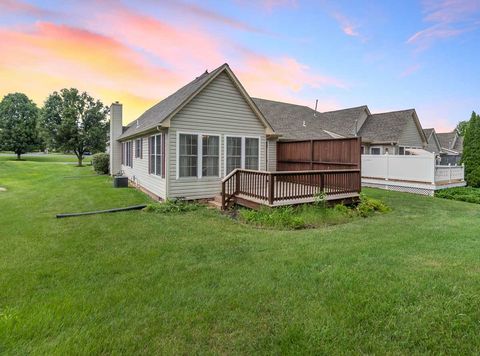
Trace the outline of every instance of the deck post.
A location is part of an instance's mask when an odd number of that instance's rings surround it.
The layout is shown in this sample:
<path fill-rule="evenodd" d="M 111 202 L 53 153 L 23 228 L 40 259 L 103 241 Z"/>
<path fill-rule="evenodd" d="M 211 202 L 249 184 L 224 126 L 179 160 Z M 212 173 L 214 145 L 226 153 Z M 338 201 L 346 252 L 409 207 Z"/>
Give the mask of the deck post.
<path fill-rule="evenodd" d="M 226 194 L 225 189 L 225 184 L 227 183 L 223 182 L 222 181 L 222 185 L 221 200 L 221 209 L 224 210 L 225 210 L 226 206 L 225 208 L 225 192 Z"/>
<path fill-rule="evenodd" d="M 238 195 L 240 191 L 240 171 L 237 170 L 235 174 L 235 195 Z"/>
<path fill-rule="evenodd" d="M 271 206 L 272 204 L 273 206 L 274 198 L 274 177 L 270 171 L 268 176 L 269 178 L 268 201 Z"/>

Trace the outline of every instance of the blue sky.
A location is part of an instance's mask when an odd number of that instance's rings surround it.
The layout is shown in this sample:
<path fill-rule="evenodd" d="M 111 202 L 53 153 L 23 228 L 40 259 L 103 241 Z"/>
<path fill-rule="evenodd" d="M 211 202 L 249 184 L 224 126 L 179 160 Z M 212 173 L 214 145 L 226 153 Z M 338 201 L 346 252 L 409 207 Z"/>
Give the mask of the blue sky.
<path fill-rule="evenodd" d="M 95 95 L 105 102 L 121 100 L 126 108 L 128 122 L 135 119 L 141 112 L 202 72 L 228 62 L 251 95 L 313 106 L 318 98 L 320 111 L 367 104 L 372 112 L 415 108 L 424 127 L 434 127 L 439 131 L 451 130 L 459 120 L 468 119 L 472 110 L 480 111 L 480 96 L 478 86 L 480 75 L 480 0 L 368 1 L 233 0 L 229 1 L 132 1 L 90 0 L 79 2 L 0 0 L 0 52 L 9 54 L 0 58 L 0 96 L 12 91 L 23 91 L 40 104 L 49 93 L 64 86 L 76 86 Z"/>

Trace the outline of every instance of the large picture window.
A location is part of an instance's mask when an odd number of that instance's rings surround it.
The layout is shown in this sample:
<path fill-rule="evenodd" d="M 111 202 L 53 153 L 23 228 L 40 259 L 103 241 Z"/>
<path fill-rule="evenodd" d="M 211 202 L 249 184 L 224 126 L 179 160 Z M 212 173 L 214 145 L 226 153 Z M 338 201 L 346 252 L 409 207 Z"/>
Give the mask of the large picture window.
<path fill-rule="evenodd" d="M 189 178 L 193 177 L 197 178 L 206 177 L 220 177 L 220 135 L 194 134 L 180 133 L 178 136 L 178 169 L 177 178 Z"/>
<path fill-rule="evenodd" d="M 249 137 L 233 137 L 227 136 L 226 141 L 226 174 L 228 174 L 235 169 L 242 168 L 254 170 L 258 170 L 260 161 L 259 154 L 260 142 L 259 138 Z"/>
<path fill-rule="evenodd" d="M 164 138 L 162 134 L 158 134 L 149 138 L 149 173 L 154 174 L 160 176 L 164 176 L 164 149 L 163 140 Z"/>

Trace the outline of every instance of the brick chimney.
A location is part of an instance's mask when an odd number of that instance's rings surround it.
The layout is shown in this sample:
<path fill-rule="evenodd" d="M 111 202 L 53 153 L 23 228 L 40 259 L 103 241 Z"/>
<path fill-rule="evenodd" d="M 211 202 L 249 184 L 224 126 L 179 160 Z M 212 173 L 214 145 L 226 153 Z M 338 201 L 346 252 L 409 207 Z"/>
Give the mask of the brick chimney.
<path fill-rule="evenodd" d="M 122 105 L 117 101 L 111 104 L 110 111 L 110 174 L 115 175 L 121 171 L 121 150 L 122 144 L 116 139 L 121 135 L 123 131 L 122 124 Z"/>

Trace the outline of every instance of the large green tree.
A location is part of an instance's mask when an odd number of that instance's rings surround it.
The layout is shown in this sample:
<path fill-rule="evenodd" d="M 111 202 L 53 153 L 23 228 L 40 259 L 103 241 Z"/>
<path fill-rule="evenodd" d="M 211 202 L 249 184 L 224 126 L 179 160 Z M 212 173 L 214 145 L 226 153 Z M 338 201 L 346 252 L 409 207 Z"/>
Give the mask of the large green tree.
<path fill-rule="evenodd" d="M 104 152 L 106 147 L 107 137 L 107 120 L 108 108 L 104 106 L 102 102 L 93 98 L 85 92 L 81 93 L 76 89 L 63 89 L 59 92 L 52 93 L 47 99 L 42 110 L 40 124 L 43 136 L 48 147 L 55 149 L 74 152 L 78 159 L 78 166 L 82 165 L 83 157 L 86 152 Z"/>
<path fill-rule="evenodd" d="M 466 131 L 468 127 L 469 121 L 467 120 L 463 120 L 465 121 L 460 121 L 457 125 L 456 129 L 458 130 L 461 136 L 465 136 Z"/>
<path fill-rule="evenodd" d="M 22 154 L 32 151 L 36 146 L 38 142 L 37 137 L 37 123 L 39 111 L 35 103 L 22 93 L 14 93 L 6 95 L 0 103 L 0 149 L 14 152 L 17 156 L 17 159 L 20 159 Z"/>
<path fill-rule="evenodd" d="M 480 187 L 480 115 L 478 115 L 473 111 L 471 117 L 466 129 L 464 139 L 462 161 L 465 165 L 465 174 L 468 185 L 476 187 Z"/>

